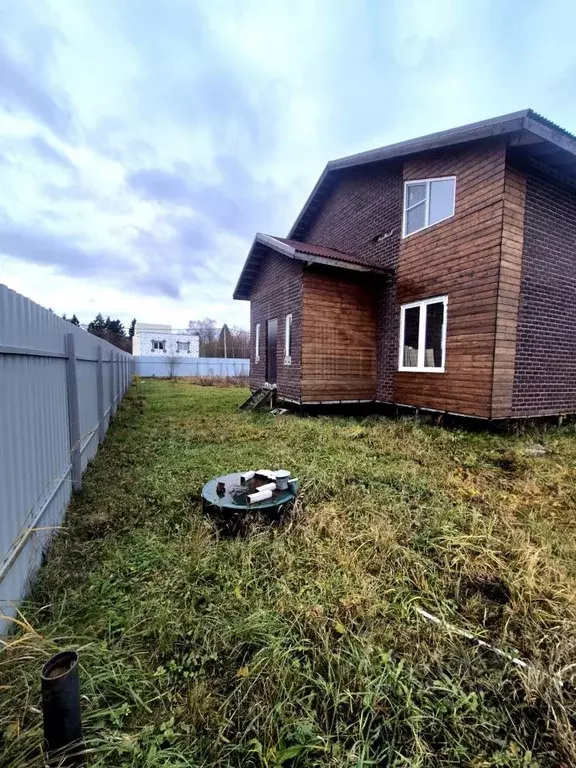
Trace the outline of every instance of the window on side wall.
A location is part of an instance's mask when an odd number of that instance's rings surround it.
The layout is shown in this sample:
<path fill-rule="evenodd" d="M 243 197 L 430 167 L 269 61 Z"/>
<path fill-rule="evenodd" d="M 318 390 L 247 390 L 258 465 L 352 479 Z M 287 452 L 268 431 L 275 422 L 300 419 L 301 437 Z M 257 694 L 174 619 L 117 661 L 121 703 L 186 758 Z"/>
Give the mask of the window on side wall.
<path fill-rule="evenodd" d="M 255 328 L 255 363 L 258 363 L 260 359 L 259 351 L 260 349 L 260 323 L 256 323 Z"/>
<path fill-rule="evenodd" d="M 292 345 L 292 314 L 287 314 L 285 320 L 285 346 L 284 365 L 291 365 Z"/>
<path fill-rule="evenodd" d="M 190 342 L 183 342 L 177 341 L 176 344 L 177 348 L 177 352 L 181 352 L 190 353 Z"/>
<path fill-rule="evenodd" d="M 152 350 L 155 351 L 166 351 L 166 340 L 152 340 Z"/>
<path fill-rule="evenodd" d="M 400 332 L 399 371 L 440 373 L 445 371 L 446 322 L 447 318 L 447 296 L 442 296 L 406 304 L 401 306 Z"/>
<path fill-rule="evenodd" d="M 453 216 L 455 211 L 455 201 L 456 177 L 444 177 L 434 179 L 405 182 L 404 191 L 403 238 L 413 234 Z"/>

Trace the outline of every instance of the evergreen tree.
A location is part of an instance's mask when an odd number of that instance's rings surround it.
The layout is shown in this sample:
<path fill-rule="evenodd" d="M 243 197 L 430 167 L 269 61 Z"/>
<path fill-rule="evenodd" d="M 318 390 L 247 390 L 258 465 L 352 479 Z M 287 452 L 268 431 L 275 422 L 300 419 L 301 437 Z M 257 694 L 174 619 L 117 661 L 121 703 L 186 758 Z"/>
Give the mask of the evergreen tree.
<path fill-rule="evenodd" d="M 132 339 L 133 338 L 135 334 L 136 318 L 134 318 L 131 323 L 130 323 L 128 336 Z"/>
<path fill-rule="evenodd" d="M 104 338 L 106 334 L 106 323 L 101 313 L 98 313 L 94 320 L 89 323 L 88 328 L 88 332 L 101 338 Z"/>
<path fill-rule="evenodd" d="M 109 334 L 117 338 L 118 340 L 122 340 L 126 337 L 125 330 L 123 325 L 119 319 L 114 320 L 110 320 L 110 318 L 107 318 L 106 323 L 106 328 Z"/>
<path fill-rule="evenodd" d="M 76 315 L 74 313 L 72 317 L 70 320 L 70 321 L 73 325 L 78 326 L 80 325 L 79 321 Z"/>

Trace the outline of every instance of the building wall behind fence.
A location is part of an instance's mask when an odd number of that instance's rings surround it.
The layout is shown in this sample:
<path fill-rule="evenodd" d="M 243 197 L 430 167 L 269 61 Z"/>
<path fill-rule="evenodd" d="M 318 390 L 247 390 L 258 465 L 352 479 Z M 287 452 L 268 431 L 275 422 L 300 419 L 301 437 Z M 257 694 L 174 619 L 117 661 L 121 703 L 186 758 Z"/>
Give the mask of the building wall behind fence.
<path fill-rule="evenodd" d="M 153 377 L 164 378 L 172 376 L 185 377 L 207 377 L 212 376 L 221 377 L 248 376 L 250 364 L 249 359 L 215 358 L 189 358 L 184 356 L 178 357 L 173 366 L 173 372 L 171 372 L 171 361 L 164 358 L 150 356 L 135 356 L 137 374 L 143 377 Z"/>
<path fill-rule="evenodd" d="M 200 342 L 197 334 L 192 333 L 160 331 L 141 331 L 137 330 L 133 340 L 133 354 L 139 356 L 161 357 L 176 356 L 180 358 L 192 357 L 199 358 L 199 346 Z M 165 350 L 152 350 L 152 341 L 165 341 Z M 179 351 L 178 346 L 178 342 L 189 345 L 189 352 Z"/>
<path fill-rule="evenodd" d="M 62 523 L 72 490 L 81 487 L 81 475 L 103 439 L 111 419 L 134 375 L 134 358 L 0 284 L 0 634 L 8 629 L 9 623 L 4 617 L 14 615 L 15 607 L 24 595 L 50 538 Z"/>

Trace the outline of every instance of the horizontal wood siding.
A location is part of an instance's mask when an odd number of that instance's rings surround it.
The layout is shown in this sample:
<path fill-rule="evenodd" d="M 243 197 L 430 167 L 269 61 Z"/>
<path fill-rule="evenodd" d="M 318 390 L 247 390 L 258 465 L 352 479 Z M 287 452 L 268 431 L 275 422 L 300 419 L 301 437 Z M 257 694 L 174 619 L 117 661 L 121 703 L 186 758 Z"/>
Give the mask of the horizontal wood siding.
<path fill-rule="evenodd" d="M 520 300 L 526 187 L 526 180 L 524 174 L 508 166 L 506 170 L 503 209 L 503 219 L 496 331 L 494 358 L 494 371 L 492 405 L 492 418 L 508 417 L 512 415 L 519 304 Z"/>
<path fill-rule="evenodd" d="M 309 269 L 303 271 L 303 320 L 301 396 L 303 402 L 368 399 L 374 399 L 376 391 L 376 297 L 372 279 L 351 272 L 331 269 Z"/>
<path fill-rule="evenodd" d="M 440 295 L 448 295 L 446 373 L 416 373 L 396 371 L 394 378 L 393 401 L 398 403 L 484 417 L 491 416 L 492 383 L 499 281 L 506 154 L 504 146 L 498 142 L 484 142 L 463 150 L 423 155 L 407 160 L 404 169 L 404 180 L 422 179 L 453 175 L 457 176 L 455 216 L 401 240 L 397 276 L 397 300 L 399 304 Z"/>

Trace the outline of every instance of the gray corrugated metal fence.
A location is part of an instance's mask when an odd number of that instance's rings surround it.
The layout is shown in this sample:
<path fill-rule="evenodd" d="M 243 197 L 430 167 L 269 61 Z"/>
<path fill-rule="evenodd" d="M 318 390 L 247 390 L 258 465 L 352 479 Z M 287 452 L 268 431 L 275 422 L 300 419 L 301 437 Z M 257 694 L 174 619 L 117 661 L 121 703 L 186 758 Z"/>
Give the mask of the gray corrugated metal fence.
<path fill-rule="evenodd" d="M 40 563 L 43 550 L 54 531 L 61 525 L 72 490 L 80 488 L 82 473 L 95 453 L 134 374 L 134 359 L 129 355 L 0 284 L 0 634 L 9 625 L 1 616 L 14 614 L 15 607 L 26 591 L 31 577 Z"/>

